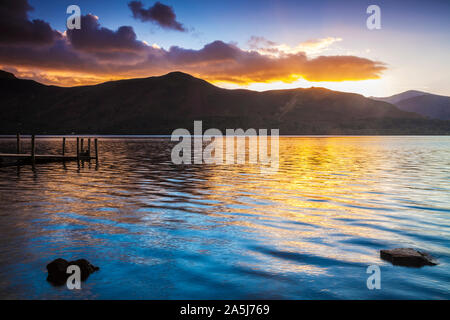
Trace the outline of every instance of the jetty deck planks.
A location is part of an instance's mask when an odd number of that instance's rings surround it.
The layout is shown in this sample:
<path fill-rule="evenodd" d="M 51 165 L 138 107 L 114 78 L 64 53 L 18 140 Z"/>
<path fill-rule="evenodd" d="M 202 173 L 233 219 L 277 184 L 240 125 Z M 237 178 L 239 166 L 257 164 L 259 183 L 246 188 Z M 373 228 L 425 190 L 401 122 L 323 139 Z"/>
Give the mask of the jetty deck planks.
<path fill-rule="evenodd" d="M 54 162 L 77 161 L 85 161 L 94 160 L 98 161 L 98 139 L 94 138 L 95 151 L 95 155 L 91 156 L 90 139 L 88 137 L 88 146 L 87 150 L 83 150 L 84 138 L 76 137 L 77 143 L 77 150 L 76 155 L 67 155 L 65 150 L 66 142 L 66 137 L 62 137 L 62 154 L 36 154 L 35 149 L 35 135 L 31 136 L 31 153 L 21 153 L 21 135 L 17 133 L 17 153 L 0 153 L 0 167 L 19 165 L 42 163 Z"/>

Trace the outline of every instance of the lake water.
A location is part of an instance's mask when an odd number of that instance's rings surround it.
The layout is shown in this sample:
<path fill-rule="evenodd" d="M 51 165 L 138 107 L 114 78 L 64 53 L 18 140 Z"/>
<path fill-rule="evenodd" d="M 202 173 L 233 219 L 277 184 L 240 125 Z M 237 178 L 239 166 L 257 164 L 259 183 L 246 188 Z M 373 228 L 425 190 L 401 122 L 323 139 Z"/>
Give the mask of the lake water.
<path fill-rule="evenodd" d="M 101 139 L 99 145 L 100 157 L 98 165 L 94 161 L 77 166 L 77 162 L 40 164 L 33 171 L 31 166 L 0 168 L 0 298 L 67 299 L 409 299 L 450 299 L 450 137 L 282 137 L 280 141 L 279 171 L 271 174 L 261 173 L 257 165 L 202 165 L 178 166 L 171 163 L 170 155 L 172 144 L 164 138 L 126 139 Z M 85 258 L 102 269 L 92 274 L 79 291 L 53 286 L 46 281 L 46 264 L 58 257 L 69 259 Z M 412 268 L 393 266 L 379 258 L 380 248 L 411 247 L 427 251 L 437 258 L 440 264 L 432 267 Z M 381 272 L 381 290 L 369 290 L 366 284 L 369 265 L 379 265 Z M 37 152 L 59 152 L 61 139 L 38 139 Z M 14 151 L 15 139 L 0 139 L 0 152 Z M 75 150 L 72 142 L 68 152 Z"/>

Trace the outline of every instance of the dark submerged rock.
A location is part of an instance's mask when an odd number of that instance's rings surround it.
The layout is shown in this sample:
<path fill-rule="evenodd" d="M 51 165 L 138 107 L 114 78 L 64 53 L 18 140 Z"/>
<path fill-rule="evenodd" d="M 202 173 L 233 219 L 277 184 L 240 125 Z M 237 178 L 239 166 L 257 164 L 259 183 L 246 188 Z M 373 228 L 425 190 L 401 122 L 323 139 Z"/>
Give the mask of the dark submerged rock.
<path fill-rule="evenodd" d="M 47 281 L 48 281 L 55 285 L 62 285 L 66 283 L 68 277 L 71 275 L 67 273 L 67 268 L 71 265 L 76 265 L 80 268 L 81 274 L 81 280 L 84 281 L 88 278 L 90 274 L 94 272 L 99 270 L 99 267 L 93 266 L 90 262 L 85 259 L 80 259 L 73 261 L 68 262 L 68 261 L 64 259 L 58 258 L 48 264 L 47 267 L 48 274 Z"/>
<path fill-rule="evenodd" d="M 93 266 L 90 262 L 85 259 L 80 259 L 75 261 L 69 262 L 69 265 L 76 265 L 80 268 L 81 274 L 81 278 L 83 281 L 87 279 L 90 274 L 94 272 L 99 270 L 99 267 Z"/>
<path fill-rule="evenodd" d="M 424 252 L 419 251 L 412 248 L 396 248 L 389 250 L 380 250 L 380 255 L 381 259 L 386 260 L 390 262 L 394 265 L 413 267 L 421 267 L 427 265 L 431 266 L 438 265 L 434 258 L 430 255 Z"/>
<path fill-rule="evenodd" d="M 61 285 L 65 283 L 69 275 L 66 272 L 69 265 L 68 263 L 69 262 L 64 259 L 58 258 L 53 261 L 47 265 L 47 269 L 48 273 L 47 281 L 48 281 L 56 285 Z"/>

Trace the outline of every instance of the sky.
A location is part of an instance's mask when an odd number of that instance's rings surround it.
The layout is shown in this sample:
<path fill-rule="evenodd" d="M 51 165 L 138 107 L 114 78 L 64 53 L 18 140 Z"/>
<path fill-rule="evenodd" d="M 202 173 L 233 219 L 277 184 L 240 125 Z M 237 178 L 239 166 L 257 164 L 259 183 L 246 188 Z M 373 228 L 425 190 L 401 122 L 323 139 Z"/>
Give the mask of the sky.
<path fill-rule="evenodd" d="M 450 1 L 369 1 L 359 0 L 337 1 L 289 1 L 285 0 L 229 1 L 172 0 L 168 1 L 92 0 L 0 0 L 0 68 L 13 73 L 18 77 L 32 79 L 47 84 L 66 86 L 94 84 L 112 80 L 160 75 L 173 71 L 183 71 L 225 88 L 246 88 L 254 90 L 266 90 L 305 87 L 325 87 L 334 90 L 359 93 L 368 96 L 387 96 L 409 90 L 418 90 L 450 96 L 450 64 L 446 61 L 450 56 Z M 81 30 L 66 30 L 67 7 L 74 4 L 81 8 Z M 381 13 L 381 28 L 369 30 L 365 22 L 370 15 L 366 11 L 371 4 L 379 5 Z"/>

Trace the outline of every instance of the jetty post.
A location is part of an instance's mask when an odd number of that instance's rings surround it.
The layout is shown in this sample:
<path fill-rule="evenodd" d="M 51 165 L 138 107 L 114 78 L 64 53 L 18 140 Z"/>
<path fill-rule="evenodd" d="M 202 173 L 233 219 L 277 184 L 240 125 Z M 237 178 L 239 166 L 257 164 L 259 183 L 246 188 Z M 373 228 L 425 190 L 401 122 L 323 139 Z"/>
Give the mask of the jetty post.
<path fill-rule="evenodd" d="M 34 166 L 35 163 L 35 136 L 36 135 L 32 134 L 31 139 L 31 161 Z"/>
<path fill-rule="evenodd" d="M 81 138 L 77 137 L 77 150 L 76 154 L 77 156 L 77 160 L 79 160 L 80 152 L 80 139 Z"/>
<path fill-rule="evenodd" d="M 62 137 L 62 148 L 61 153 L 55 154 L 36 154 L 36 134 L 30 134 L 31 140 L 31 150 L 28 152 L 23 148 L 21 138 L 21 133 L 16 133 L 18 153 L 0 153 L 0 162 L 6 159 L 11 161 L 6 162 L 6 166 L 15 165 L 30 164 L 34 167 L 36 163 L 60 162 L 73 161 L 78 161 L 78 164 L 95 159 L 98 166 L 98 138 L 87 138 L 86 144 L 87 142 L 86 150 L 84 150 L 84 138 L 76 137 L 77 141 L 77 151 L 76 155 L 72 154 L 67 154 L 66 145 L 71 138 L 66 137 Z M 93 141 L 94 146 L 90 145 Z M 95 152 L 95 155 L 90 152 Z M 2 162 L 2 167 L 5 166 Z M 91 149 L 95 147 L 95 150 Z"/>
<path fill-rule="evenodd" d="M 36 134 L 30 134 L 31 140 L 31 150 L 28 152 L 24 151 L 21 142 L 21 137 L 20 133 L 16 133 L 17 143 L 18 153 L 0 153 L 0 162 L 6 159 L 11 160 L 6 163 L 6 166 L 27 164 L 31 164 L 34 168 L 36 163 L 60 162 L 73 161 L 78 161 L 79 166 L 81 161 L 84 165 L 85 160 L 91 160 L 95 158 L 98 166 L 99 153 L 98 148 L 98 138 L 87 138 L 87 149 L 83 151 L 84 138 L 76 137 L 76 155 L 67 154 L 66 145 L 67 141 L 72 138 L 62 137 L 62 154 L 36 154 Z M 94 140 L 95 156 L 90 152 L 92 151 L 91 140 Z M 5 166 L 2 162 L 2 167 Z"/>
<path fill-rule="evenodd" d="M 15 153 L 20 154 L 21 152 L 21 138 L 20 133 L 17 133 L 16 138 L 17 142 L 16 140 L 16 150 L 17 152 Z"/>
<path fill-rule="evenodd" d="M 63 137 L 62 146 L 62 156 L 65 156 L 65 149 L 66 139 L 67 138 Z"/>
<path fill-rule="evenodd" d="M 96 137 L 94 141 L 95 151 L 95 158 L 97 162 L 98 160 L 98 140 Z"/>

